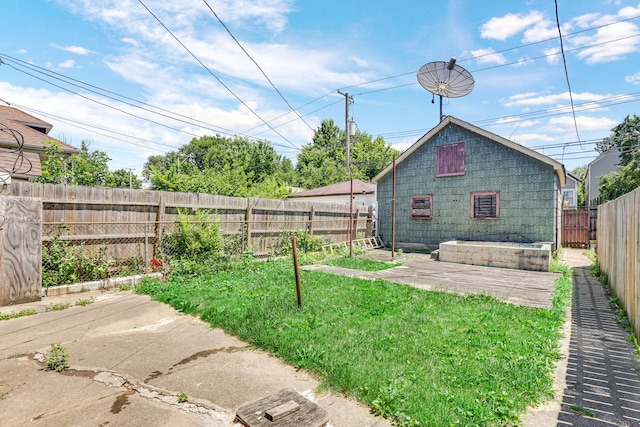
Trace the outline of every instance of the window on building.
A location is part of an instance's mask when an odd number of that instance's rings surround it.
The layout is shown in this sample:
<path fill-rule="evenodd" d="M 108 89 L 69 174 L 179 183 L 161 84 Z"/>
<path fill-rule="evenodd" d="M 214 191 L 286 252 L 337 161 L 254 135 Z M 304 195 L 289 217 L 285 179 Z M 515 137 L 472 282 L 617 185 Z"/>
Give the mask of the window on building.
<path fill-rule="evenodd" d="M 465 141 L 451 144 L 441 145 L 437 147 L 437 177 L 463 175 L 465 174 Z"/>
<path fill-rule="evenodd" d="M 494 219 L 499 218 L 499 192 L 473 192 L 471 195 L 471 217 L 481 219 Z"/>
<path fill-rule="evenodd" d="M 576 205 L 575 196 L 575 190 L 571 189 L 562 190 L 562 193 L 564 204 L 570 206 L 574 206 Z"/>
<path fill-rule="evenodd" d="M 410 219 L 432 219 L 433 215 L 432 202 L 432 195 L 414 195 L 410 197 Z"/>

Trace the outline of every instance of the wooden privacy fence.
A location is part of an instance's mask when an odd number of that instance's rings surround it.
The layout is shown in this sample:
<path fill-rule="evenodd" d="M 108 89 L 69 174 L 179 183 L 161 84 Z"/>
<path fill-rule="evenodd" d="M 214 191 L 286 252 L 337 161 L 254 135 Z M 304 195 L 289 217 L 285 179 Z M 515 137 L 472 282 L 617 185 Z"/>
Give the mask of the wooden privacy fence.
<path fill-rule="evenodd" d="M 639 188 L 615 200 L 599 206 L 597 220 L 597 253 L 601 268 L 608 276 L 610 286 L 614 295 L 618 300 L 620 306 L 626 310 L 631 326 L 637 338 L 640 339 L 640 201 L 640 188 Z"/>
<path fill-rule="evenodd" d="M 583 208 L 577 209 L 564 209 L 562 213 L 562 247 L 589 247 L 590 243 L 590 227 L 589 208 Z"/>
<path fill-rule="evenodd" d="M 43 262 L 57 263 L 62 260 L 58 253 L 61 249 L 75 254 L 77 259 L 103 251 L 101 256 L 87 259 L 107 259 L 128 270 L 139 273 L 141 262 L 143 271 L 149 268 L 149 260 L 158 257 L 165 237 L 176 231 L 176 223 L 181 214 L 187 214 L 195 220 L 203 219 L 195 214 L 204 211 L 209 213 L 205 220 L 218 224 L 224 236 L 233 243 L 233 249 L 239 253 L 250 252 L 256 257 L 270 254 L 274 246 L 283 244 L 291 234 L 303 231 L 327 244 L 349 241 L 349 231 L 354 240 L 372 237 L 374 220 L 370 206 L 353 206 L 353 213 L 349 204 L 337 204 L 230 197 L 195 193 L 181 193 L 45 184 L 15 181 L 7 188 L 0 190 L 0 199 L 5 201 L 12 197 L 41 204 L 41 216 L 35 221 L 38 232 L 37 246 L 44 249 Z M 26 257 L 9 255 L 6 251 L 0 261 L 6 264 L 26 263 Z M 48 274 L 43 278 L 46 286 L 54 285 L 59 276 Z M 109 272 L 94 270 L 91 279 L 100 278 Z M 1 281 L 0 287 L 4 288 L 5 280 Z M 63 266 L 68 270 L 74 266 Z"/>

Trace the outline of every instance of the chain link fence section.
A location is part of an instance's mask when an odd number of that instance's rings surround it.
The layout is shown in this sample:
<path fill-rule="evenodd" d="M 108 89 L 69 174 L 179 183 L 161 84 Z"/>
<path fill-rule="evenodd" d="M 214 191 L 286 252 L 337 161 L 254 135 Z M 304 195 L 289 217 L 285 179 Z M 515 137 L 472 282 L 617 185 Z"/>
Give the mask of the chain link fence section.
<path fill-rule="evenodd" d="M 221 263 L 244 257 L 263 257 L 289 255 L 291 248 L 290 238 L 295 234 L 300 252 L 321 251 L 324 245 L 348 241 L 350 230 L 353 240 L 373 237 L 373 218 L 355 217 L 350 221 L 348 217 L 318 216 L 310 220 L 309 215 L 292 213 L 284 218 L 269 218 L 269 214 L 252 216 L 252 220 L 223 221 L 203 216 L 204 220 L 198 220 L 198 216 L 170 222 L 70 222 L 42 223 L 42 273 L 43 287 L 54 286 L 155 272 L 168 273 L 176 262 L 183 261 L 207 263 Z"/>

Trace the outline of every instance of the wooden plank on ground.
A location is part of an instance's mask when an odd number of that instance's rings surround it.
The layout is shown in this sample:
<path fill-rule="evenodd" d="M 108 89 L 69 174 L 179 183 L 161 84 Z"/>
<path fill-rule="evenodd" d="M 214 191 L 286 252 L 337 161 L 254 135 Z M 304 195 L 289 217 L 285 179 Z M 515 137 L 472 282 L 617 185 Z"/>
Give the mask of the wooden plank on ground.
<path fill-rule="evenodd" d="M 322 408 L 299 393 L 291 389 L 285 388 L 271 395 L 259 400 L 242 405 L 236 412 L 236 420 L 246 427 L 320 427 L 324 426 L 330 421 L 327 412 Z M 275 419 L 274 414 L 279 416 Z"/>

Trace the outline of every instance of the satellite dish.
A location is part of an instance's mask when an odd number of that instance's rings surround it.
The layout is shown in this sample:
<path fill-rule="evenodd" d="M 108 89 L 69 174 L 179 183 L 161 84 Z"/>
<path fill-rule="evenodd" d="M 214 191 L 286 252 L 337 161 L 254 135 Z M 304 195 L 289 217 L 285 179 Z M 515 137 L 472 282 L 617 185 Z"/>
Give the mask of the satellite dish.
<path fill-rule="evenodd" d="M 417 75 L 418 80 L 421 86 L 431 93 L 440 97 L 440 120 L 443 120 L 442 107 L 442 97 L 453 98 L 461 97 L 470 93 L 474 87 L 474 80 L 471 74 L 461 66 L 455 65 L 456 58 L 452 57 L 448 62 L 442 61 L 429 62 L 420 68 Z"/>

